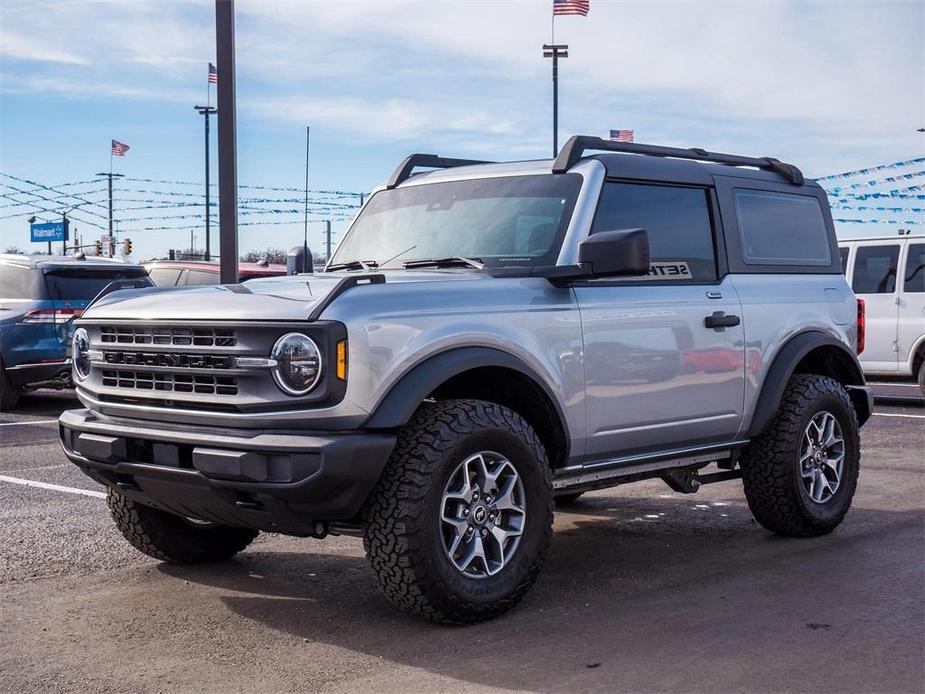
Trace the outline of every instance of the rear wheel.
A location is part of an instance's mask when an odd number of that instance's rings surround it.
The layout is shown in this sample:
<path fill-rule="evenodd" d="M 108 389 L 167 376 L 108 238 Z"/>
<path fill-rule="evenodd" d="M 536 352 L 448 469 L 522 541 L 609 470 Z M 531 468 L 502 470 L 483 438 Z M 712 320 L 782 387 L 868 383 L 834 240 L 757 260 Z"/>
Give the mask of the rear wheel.
<path fill-rule="evenodd" d="M 227 560 L 247 547 L 257 535 L 258 531 L 187 519 L 135 502 L 110 488 L 107 499 L 112 516 L 118 528 L 129 543 L 144 554 L 159 560 L 176 564 L 206 563 Z"/>
<path fill-rule="evenodd" d="M 12 384 L 9 379 L 4 365 L 0 360 L 0 411 L 9 411 L 17 406 L 21 392 L 21 388 Z"/>
<path fill-rule="evenodd" d="M 451 400 L 422 406 L 402 432 L 389 462 L 364 511 L 364 543 L 368 558 L 382 590 L 395 606 L 438 622 L 463 625 L 493 618 L 513 607 L 531 587 L 543 563 L 551 534 L 553 503 L 550 469 L 542 445 L 532 428 L 518 414 L 500 405 L 476 400 Z"/>
<path fill-rule="evenodd" d="M 918 383 L 923 396 L 925 396 L 925 359 L 919 364 L 918 375 Z"/>
<path fill-rule="evenodd" d="M 778 411 L 766 432 L 749 445 L 740 461 L 746 498 L 756 520 L 769 530 L 784 535 L 806 537 L 828 533 L 838 526 L 849 509 L 857 484 L 860 453 L 857 417 L 846 390 L 834 379 L 817 375 L 797 374 L 787 384 Z"/>

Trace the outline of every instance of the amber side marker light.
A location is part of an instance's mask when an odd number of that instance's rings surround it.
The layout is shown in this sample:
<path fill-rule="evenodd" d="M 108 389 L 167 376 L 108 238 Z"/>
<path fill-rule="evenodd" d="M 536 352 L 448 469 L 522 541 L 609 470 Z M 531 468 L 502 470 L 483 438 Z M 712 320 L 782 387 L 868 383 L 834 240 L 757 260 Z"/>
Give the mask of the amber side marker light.
<path fill-rule="evenodd" d="M 347 374 L 347 344 L 346 340 L 342 340 L 337 343 L 336 352 L 336 375 L 339 380 L 345 381 Z"/>

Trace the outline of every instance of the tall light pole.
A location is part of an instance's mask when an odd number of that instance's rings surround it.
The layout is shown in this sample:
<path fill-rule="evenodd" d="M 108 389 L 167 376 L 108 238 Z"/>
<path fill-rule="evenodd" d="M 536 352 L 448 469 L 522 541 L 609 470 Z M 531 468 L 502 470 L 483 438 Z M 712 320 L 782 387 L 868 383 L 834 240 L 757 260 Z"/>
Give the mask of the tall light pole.
<path fill-rule="evenodd" d="M 216 44 L 217 68 L 220 78 L 217 85 L 218 132 L 220 254 L 220 281 L 224 284 L 238 283 L 237 195 L 236 144 L 235 51 L 234 28 L 234 0 L 215 0 L 216 22 Z"/>
<path fill-rule="evenodd" d="M 210 199 L 210 115 L 218 112 L 215 107 L 197 105 L 194 107 L 197 112 L 204 116 L 205 130 L 205 254 L 204 258 L 207 262 L 211 260 L 210 234 L 210 220 L 211 214 Z"/>
<path fill-rule="evenodd" d="M 558 62 L 559 58 L 568 58 L 568 44 L 543 44 L 543 54 L 545 58 L 552 58 L 553 104 L 553 157 L 556 157 L 558 153 Z"/>

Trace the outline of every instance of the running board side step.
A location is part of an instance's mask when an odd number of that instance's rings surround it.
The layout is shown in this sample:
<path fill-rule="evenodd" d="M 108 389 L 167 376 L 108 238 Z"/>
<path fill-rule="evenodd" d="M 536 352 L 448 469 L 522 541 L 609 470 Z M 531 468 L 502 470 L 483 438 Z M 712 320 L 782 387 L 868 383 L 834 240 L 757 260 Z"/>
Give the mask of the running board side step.
<path fill-rule="evenodd" d="M 748 441 L 655 454 L 645 454 L 605 461 L 562 468 L 554 473 L 553 488 L 557 491 L 583 491 L 614 486 L 644 479 L 660 477 L 675 491 L 693 493 L 702 485 L 741 477 L 741 471 L 736 467 L 739 451 Z M 702 475 L 698 474 L 699 470 L 715 462 L 721 471 Z"/>

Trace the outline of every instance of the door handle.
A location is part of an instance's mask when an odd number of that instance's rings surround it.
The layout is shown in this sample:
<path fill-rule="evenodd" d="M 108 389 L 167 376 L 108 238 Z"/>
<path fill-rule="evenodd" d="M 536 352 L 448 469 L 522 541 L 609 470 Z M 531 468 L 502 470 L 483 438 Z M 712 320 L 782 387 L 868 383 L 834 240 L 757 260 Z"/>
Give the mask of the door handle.
<path fill-rule="evenodd" d="M 704 318 L 704 323 L 705 327 L 719 331 L 723 330 L 727 327 L 733 327 L 739 325 L 740 321 L 739 317 L 735 315 L 727 315 L 721 311 L 717 311 Z"/>

